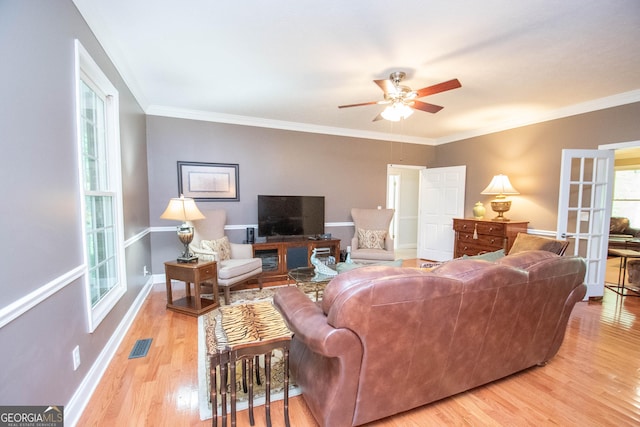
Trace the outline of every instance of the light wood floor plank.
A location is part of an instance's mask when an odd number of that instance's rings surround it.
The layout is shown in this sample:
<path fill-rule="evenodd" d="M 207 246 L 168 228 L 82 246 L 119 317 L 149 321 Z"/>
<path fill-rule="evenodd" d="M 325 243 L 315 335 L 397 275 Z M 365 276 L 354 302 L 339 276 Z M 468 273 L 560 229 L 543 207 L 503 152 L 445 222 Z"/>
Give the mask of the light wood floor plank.
<path fill-rule="evenodd" d="M 378 427 L 473 426 L 640 426 L 640 298 L 620 297 L 606 289 L 603 301 L 578 303 L 570 319 L 565 339 L 558 354 L 544 367 L 536 367 L 476 389 L 369 425 Z M 197 319 L 165 310 L 166 298 L 164 284 L 156 284 L 150 294 L 110 365 L 79 422 L 80 426 L 211 426 L 210 420 L 199 421 L 197 365 Z M 292 427 L 317 425 L 303 400 L 300 396 L 290 398 L 290 418 Z M 149 353 L 145 358 L 127 359 L 136 339 L 154 338 Z M 272 402 L 272 418 L 274 427 L 284 425 L 282 401 Z M 617 258 L 608 262 L 607 280 L 617 282 Z M 255 409 L 256 427 L 266 426 L 263 406 Z M 249 426 L 247 410 L 238 414 L 238 426 Z"/>

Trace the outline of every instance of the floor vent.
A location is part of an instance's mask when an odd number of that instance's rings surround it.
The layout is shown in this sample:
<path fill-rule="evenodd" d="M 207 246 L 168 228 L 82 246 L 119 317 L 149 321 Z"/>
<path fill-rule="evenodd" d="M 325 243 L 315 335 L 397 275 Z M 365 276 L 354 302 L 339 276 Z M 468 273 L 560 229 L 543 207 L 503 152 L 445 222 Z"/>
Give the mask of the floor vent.
<path fill-rule="evenodd" d="M 152 340 L 151 338 L 147 339 L 137 340 L 129 356 L 129 359 L 145 357 L 147 354 L 151 344 Z"/>

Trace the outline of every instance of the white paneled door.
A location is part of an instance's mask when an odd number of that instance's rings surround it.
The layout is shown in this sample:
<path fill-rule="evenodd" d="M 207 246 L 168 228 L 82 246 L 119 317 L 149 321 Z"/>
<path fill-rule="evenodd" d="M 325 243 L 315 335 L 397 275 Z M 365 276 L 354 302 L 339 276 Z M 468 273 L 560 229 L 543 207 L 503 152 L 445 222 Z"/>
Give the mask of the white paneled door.
<path fill-rule="evenodd" d="M 419 200 L 418 247 L 417 254 L 419 258 L 437 261 L 449 260 L 453 258 L 454 241 L 453 218 L 462 218 L 464 214 L 464 205 L 466 170 L 466 165 L 449 167 L 426 169 L 420 171 Z"/>
<path fill-rule="evenodd" d="M 585 282 L 587 286 L 586 298 L 603 296 L 606 265 L 613 182 L 614 162 L 614 152 L 610 150 L 572 150 L 564 149 L 562 153 L 562 162 L 560 180 L 557 233 L 558 238 L 566 239 L 571 242 L 566 254 L 584 257 L 587 263 Z"/>

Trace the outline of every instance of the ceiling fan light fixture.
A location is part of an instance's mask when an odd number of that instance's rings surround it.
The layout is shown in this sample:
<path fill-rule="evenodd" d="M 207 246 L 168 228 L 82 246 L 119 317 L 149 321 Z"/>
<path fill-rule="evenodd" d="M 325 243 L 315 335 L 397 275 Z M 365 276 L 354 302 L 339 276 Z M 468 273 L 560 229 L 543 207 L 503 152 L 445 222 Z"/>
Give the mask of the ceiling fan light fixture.
<path fill-rule="evenodd" d="M 386 107 L 384 111 L 380 114 L 385 120 L 392 121 L 396 122 L 402 119 L 406 119 L 413 114 L 413 109 L 401 102 L 394 102 L 394 103 Z"/>

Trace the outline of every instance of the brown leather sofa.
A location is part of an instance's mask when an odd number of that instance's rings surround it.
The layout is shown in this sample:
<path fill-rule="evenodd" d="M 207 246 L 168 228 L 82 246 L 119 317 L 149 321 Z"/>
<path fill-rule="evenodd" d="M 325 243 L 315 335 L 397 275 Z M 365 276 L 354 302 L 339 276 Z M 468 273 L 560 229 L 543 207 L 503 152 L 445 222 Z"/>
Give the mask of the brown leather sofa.
<path fill-rule="evenodd" d="M 430 272 L 418 269 L 390 267 L 365 267 L 340 274 L 328 284 L 321 303 L 314 303 L 295 287 L 282 288 L 277 293 L 273 301 L 294 334 L 290 354 L 291 374 L 301 389 L 305 400 L 320 426 L 340 427 L 360 425 L 414 408 L 496 380 L 530 367 L 544 364 L 556 354 L 562 342 L 569 317 L 575 303 L 582 300 L 586 294 L 584 260 L 576 257 L 562 257 L 547 251 L 528 251 L 504 257 L 495 263 L 472 259 L 459 259 L 448 262 Z"/>
<path fill-rule="evenodd" d="M 629 218 L 623 217 L 610 217 L 610 225 L 608 247 L 609 250 L 614 249 L 623 249 L 640 250 L 640 229 L 631 227 Z"/>

